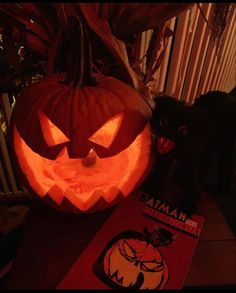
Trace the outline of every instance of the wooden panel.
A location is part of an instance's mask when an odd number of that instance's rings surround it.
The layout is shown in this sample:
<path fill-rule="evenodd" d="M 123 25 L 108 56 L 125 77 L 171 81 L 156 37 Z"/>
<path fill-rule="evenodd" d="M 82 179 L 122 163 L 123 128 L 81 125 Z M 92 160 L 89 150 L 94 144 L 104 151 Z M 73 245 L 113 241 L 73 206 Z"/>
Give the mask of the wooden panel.
<path fill-rule="evenodd" d="M 209 44 L 210 36 L 210 31 L 208 27 L 206 26 L 202 33 L 203 33 L 202 44 L 198 44 L 200 45 L 200 50 L 199 55 L 198 62 L 196 62 L 196 68 L 195 75 L 193 79 L 194 83 L 194 86 L 191 87 L 189 91 L 190 93 L 188 102 L 191 104 L 193 103 L 195 98 L 196 98 L 197 92 L 198 87 L 202 72 L 203 68 L 204 61 L 206 56 L 207 49 Z M 212 12 L 212 5 L 209 5 L 208 7 L 207 16 L 209 19 L 209 17 Z"/>
<path fill-rule="evenodd" d="M 0 190 L 1 192 L 6 194 L 9 193 L 9 189 L 7 181 L 5 174 L 5 173 L 1 160 L 0 161 Z"/>
<path fill-rule="evenodd" d="M 169 70 L 168 75 L 167 86 L 166 84 L 165 92 L 167 95 L 174 96 L 177 82 L 181 63 L 182 52 L 183 52 L 185 42 L 187 33 L 187 31 L 189 16 L 190 11 L 188 9 L 188 11 L 182 14 L 178 17 L 178 20 L 176 34 L 174 46 L 171 57 L 171 61 Z"/>
<path fill-rule="evenodd" d="M 227 29 L 226 33 L 226 37 L 223 45 L 220 62 L 219 63 L 216 75 L 215 76 L 214 82 L 212 84 L 212 88 L 216 90 L 218 90 L 219 83 L 222 77 L 222 73 L 225 72 L 225 67 L 227 63 L 227 59 L 229 58 L 229 53 L 231 49 L 231 46 L 234 46 L 235 36 L 235 25 L 233 25 L 235 20 L 234 21 L 234 16 L 230 24 Z"/>
<path fill-rule="evenodd" d="M 209 241 L 225 240 L 234 239 L 234 235 L 232 231 L 228 225 L 226 220 L 219 208 L 214 208 L 216 209 L 210 209 L 206 211 L 204 211 L 205 222 L 203 230 L 201 234 L 201 240 L 204 241 L 208 240 Z"/>
<path fill-rule="evenodd" d="M 0 129 L 0 145 L 3 156 L 4 163 L 7 174 L 7 176 L 9 179 L 13 193 L 17 193 L 18 190 L 16 184 L 15 177 L 14 179 L 13 167 L 12 167 L 9 155 L 8 149 L 2 129 Z"/>
<path fill-rule="evenodd" d="M 198 21 L 197 28 L 194 39 L 193 46 L 189 63 L 183 91 L 182 95 L 182 99 L 187 102 L 191 101 L 190 96 L 192 88 L 196 89 L 195 88 L 195 77 L 198 63 L 200 58 L 200 54 L 203 43 L 205 33 L 207 25 L 203 17 L 199 17 Z M 203 3 L 202 8 L 203 11 L 206 16 L 206 18 L 208 18 L 210 13 L 210 9 L 212 4 Z"/>
<path fill-rule="evenodd" d="M 218 60 L 216 54 L 216 48 L 215 50 L 215 54 L 214 54 L 212 66 L 210 70 L 210 75 L 209 73 L 208 79 L 205 85 L 205 87 L 203 93 L 205 93 L 211 90 L 213 90 L 213 88 L 211 88 L 212 80 L 214 79 L 216 68 L 217 70 L 217 64 Z"/>
<path fill-rule="evenodd" d="M 231 92 L 236 86 L 236 69 L 235 71 L 236 65 L 236 59 L 235 61 L 236 52 L 235 51 L 235 55 L 232 56 L 231 68 L 227 75 L 227 77 L 228 77 L 225 85 L 224 86 L 224 90 L 227 92 Z"/>
<path fill-rule="evenodd" d="M 179 99 L 181 99 L 182 91 L 184 84 L 186 74 L 189 60 L 192 48 L 194 38 L 197 26 L 199 16 L 200 12 L 198 8 L 195 6 L 190 13 L 189 17 L 188 30 L 185 43 L 184 49 L 181 60 L 181 64 L 179 74 L 178 80 L 175 91 L 175 96 Z"/>
<path fill-rule="evenodd" d="M 234 66 L 235 71 L 236 69 L 236 25 L 232 25 L 232 23 L 235 23 L 236 19 L 235 13 L 231 23 L 231 27 L 229 30 L 229 40 L 227 44 L 227 50 L 225 54 L 225 60 L 222 66 L 221 73 L 219 76 L 218 82 L 216 88 L 223 89 L 224 89 L 225 86 L 229 77 L 229 73 L 231 73 L 231 66 Z M 235 84 L 236 82 L 236 77 L 235 79 Z"/>
<path fill-rule="evenodd" d="M 17 187 L 15 177 L 13 171 L 13 167 L 10 160 L 8 142 L 6 141 L 6 137 L 0 124 L 0 153 L 2 157 L 1 160 L 0 173 L 1 179 L 0 181 L 5 194 L 17 193 L 19 191 Z M 9 101 L 8 95 L 6 94 L 1 94 L 0 96 L 1 102 L 0 104 L 2 108 L 7 125 L 8 127 L 9 125 L 10 117 L 12 110 Z"/>
<path fill-rule="evenodd" d="M 207 51 L 206 57 L 204 61 L 204 65 L 203 68 L 201 75 L 200 81 L 197 92 L 196 96 L 200 96 L 200 95 L 205 93 L 208 81 L 210 78 L 214 65 L 216 61 L 216 48 L 214 43 L 212 42 L 214 41 L 210 41 L 209 44 Z"/>
<path fill-rule="evenodd" d="M 9 96 L 5 93 L 3 93 L 2 96 L 2 103 L 4 112 L 6 119 L 6 121 L 9 128 L 10 121 L 10 117 L 13 109 L 13 107 L 11 107 L 9 100 Z"/>
<path fill-rule="evenodd" d="M 195 252 L 190 269 L 186 279 L 185 286 L 210 286 L 231 285 L 235 286 L 236 266 L 236 240 L 220 240 L 216 241 L 199 241 L 198 245 Z"/>
<path fill-rule="evenodd" d="M 222 63 L 222 59 L 223 61 L 224 57 L 226 46 L 227 43 L 230 35 L 230 29 L 233 24 L 232 20 L 230 24 L 226 29 L 225 32 L 224 41 L 221 54 L 221 58 L 220 59 L 216 57 L 216 63 L 213 71 L 212 78 L 208 85 L 207 90 L 207 91 L 214 90 L 215 90 L 216 80 L 219 74 L 220 70 L 220 66 Z"/>
<path fill-rule="evenodd" d="M 149 44 L 153 31 L 154 30 L 150 30 L 145 32 L 142 34 L 141 42 L 140 57 L 141 58 L 143 58 L 142 65 L 141 69 L 144 74 L 146 71 L 146 59 L 145 55 L 146 55 Z"/>
<path fill-rule="evenodd" d="M 227 91 L 227 85 L 229 82 L 230 78 L 234 77 L 234 87 L 236 84 L 235 85 L 236 79 L 236 56 L 235 47 L 231 46 L 231 51 L 228 56 L 226 63 L 225 69 L 221 76 L 221 79 L 219 80 L 219 84 L 217 88 L 220 90 L 224 90 L 228 93 L 229 89 Z M 234 76 L 233 74 L 234 72 Z"/>
<path fill-rule="evenodd" d="M 167 72 L 167 68 L 169 60 L 170 55 L 170 51 L 173 40 L 172 36 L 168 41 L 167 47 L 166 48 L 165 55 L 164 59 L 160 68 L 159 83 L 159 92 L 163 92 L 164 90 L 165 83 L 165 79 Z M 169 23 L 169 27 L 173 32 L 175 27 L 176 21 L 176 17 L 174 18 L 172 18 Z"/>

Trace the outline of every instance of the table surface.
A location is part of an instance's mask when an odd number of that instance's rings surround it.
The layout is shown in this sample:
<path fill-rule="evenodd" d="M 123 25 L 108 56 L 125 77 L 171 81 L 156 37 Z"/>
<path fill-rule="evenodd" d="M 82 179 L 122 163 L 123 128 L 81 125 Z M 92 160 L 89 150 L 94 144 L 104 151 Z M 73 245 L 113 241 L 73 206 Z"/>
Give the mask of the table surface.
<path fill-rule="evenodd" d="M 92 238 L 112 212 L 113 208 L 96 214 L 86 215 L 76 215 L 59 213 L 44 205 L 37 201 L 33 201 L 32 205 L 24 225 L 24 231 L 20 245 L 17 252 L 17 256 L 14 262 L 5 287 L 7 289 L 54 289 L 76 260 Z M 190 268 L 185 281 L 185 287 L 199 287 L 236 285 L 236 239 L 227 224 L 226 220 L 213 199 L 205 193 L 199 208 L 198 213 L 206 218 L 205 224 L 192 260 Z"/>

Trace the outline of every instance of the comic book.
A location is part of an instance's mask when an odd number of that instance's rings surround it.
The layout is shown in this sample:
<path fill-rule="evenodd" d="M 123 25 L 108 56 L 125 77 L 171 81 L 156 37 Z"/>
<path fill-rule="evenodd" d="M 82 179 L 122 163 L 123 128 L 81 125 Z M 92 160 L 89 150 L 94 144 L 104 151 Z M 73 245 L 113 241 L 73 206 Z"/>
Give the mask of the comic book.
<path fill-rule="evenodd" d="M 179 289 L 183 288 L 185 278 L 190 266 L 192 257 L 194 253 L 204 222 L 204 218 L 194 214 L 190 218 L 184 213 L 164 202 L 140 190 L 138 190 L 117 207 L 111 215 L 106 221 L 58 285 L 57 289 L 122 289 L 126 288 L 135 289 Z"/>

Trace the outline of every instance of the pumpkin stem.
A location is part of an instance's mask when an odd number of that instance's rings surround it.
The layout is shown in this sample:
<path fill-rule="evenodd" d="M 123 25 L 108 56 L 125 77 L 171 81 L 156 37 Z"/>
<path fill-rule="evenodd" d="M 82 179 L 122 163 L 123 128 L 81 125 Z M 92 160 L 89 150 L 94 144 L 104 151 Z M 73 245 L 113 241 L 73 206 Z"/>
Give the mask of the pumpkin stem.
<path fill-rule="evenodd" d="M 69 31 L 69 40 L 70 44 L 68 60 L 68 71 L 64 83 L 70 84 L 75 87 L 90 86 L 94 86 L 98 83 L 96 81 L 92 76 L 92 53 L 90 37 L 85 23 L 77 17 L 70 16 L 68 20 L 70 30 Z"/>

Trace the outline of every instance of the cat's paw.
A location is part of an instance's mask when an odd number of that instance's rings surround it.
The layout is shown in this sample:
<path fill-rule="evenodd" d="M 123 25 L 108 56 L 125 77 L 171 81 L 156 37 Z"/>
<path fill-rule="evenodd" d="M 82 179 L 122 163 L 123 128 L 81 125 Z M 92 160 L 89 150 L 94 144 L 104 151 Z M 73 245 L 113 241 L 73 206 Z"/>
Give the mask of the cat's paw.
<path fill-rule="evenodd" d="M 219 184 L 218 187 L 218 193 L 221 194 L 230 194 L 228 193 L 232 192 L 233 189 L 231 185 L 229 184 Z"/>
<path fill-rule="evenodd" d="M 178 205 L 178 209 L 189 216 L 192 216 L 192 214 L 196 213 L 196 212 L 198 208 L 198 201 L 189 199 L 188 200 L 184 199 L 180 201 Z"/>
<path fill-rule="evenodd" d="M 209 182 L 205 182 L 201 184 L 201 189 L 208 193 L 213 195 L 217 192 L 218 188 L 216 183 Z"/>
<path fill-rule="evenodd" d="M 157 186 L 149 184 L 142 184 L 140 188 L 145 192 L 152 195 L 154 198 L 158 198 L 161 194 L 161 189 L 157 188 Z"/>

